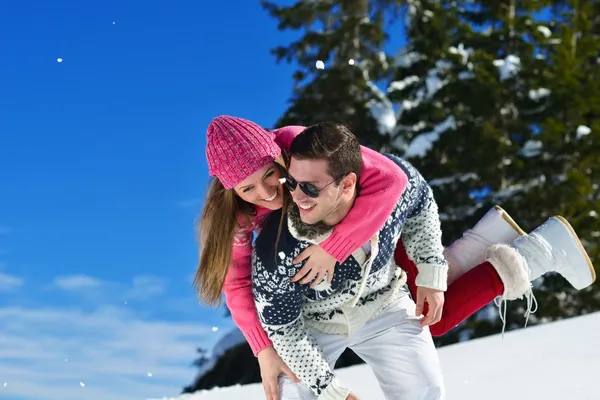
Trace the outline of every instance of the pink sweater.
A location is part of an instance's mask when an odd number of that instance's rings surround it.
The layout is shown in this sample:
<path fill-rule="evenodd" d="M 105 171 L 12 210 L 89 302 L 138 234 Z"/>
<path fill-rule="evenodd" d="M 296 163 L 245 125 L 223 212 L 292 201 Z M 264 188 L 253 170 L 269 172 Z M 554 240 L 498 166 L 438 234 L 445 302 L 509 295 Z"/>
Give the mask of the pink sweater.
<path fill-rule="evenodd" d="M 343 262 L 353 252 L 365 243 L 383 226 L 406 187 L 407 177 L 401 169 L 385 156 L 361 145 L 363 164 L 359 183 L 361 191 L 348 215 L 336 226 L 328 239 L 321 243 L 322 248 L 339 262 Z M 252 291 L 251 274 L 252 268 L 251 264 L 253 233 L 259 232 L 266 217 L 271 211 L 257 206 L 257 214 L 251 221 L 249 225 L 245 223 L 245 219 L 240 219 L 240 224 L 245 225 L 238 228 L 235 233 L 232 252 L 232 261 L 228 271 L 223 289 L 227 305 L 234 321 L 244 335 L 256 356 L 265 347 L 271 346 L 271 342 L 260 323 L 255 305 Z M 288 126 L 274 131 L 277 144 L 285 151 L 289 151 L 291 141 L 306 127 L 296 126 Z"/>

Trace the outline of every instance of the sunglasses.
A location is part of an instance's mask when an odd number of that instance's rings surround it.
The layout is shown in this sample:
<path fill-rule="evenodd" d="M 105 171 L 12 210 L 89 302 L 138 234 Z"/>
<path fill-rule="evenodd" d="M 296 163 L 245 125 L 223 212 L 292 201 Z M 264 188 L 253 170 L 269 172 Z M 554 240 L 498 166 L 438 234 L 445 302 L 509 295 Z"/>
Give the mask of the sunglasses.
<path fill-rule="evenodd" d="M 321 188 L 317 188 L 314 184 L 302 182 L 297 182 L 295 179 L 288 175 L 287 177 L 280 179 L 280 182 L 286 186 L 291 193 L 299 186 L 303 193 L 312 198 L 318 198 L 321 190 L 325 189 L 328 186 L 338 181 L 347 175 L 347 173 L 343 173 L 343 174 L 337 177 L 332 181 L 327 184 Z"/>

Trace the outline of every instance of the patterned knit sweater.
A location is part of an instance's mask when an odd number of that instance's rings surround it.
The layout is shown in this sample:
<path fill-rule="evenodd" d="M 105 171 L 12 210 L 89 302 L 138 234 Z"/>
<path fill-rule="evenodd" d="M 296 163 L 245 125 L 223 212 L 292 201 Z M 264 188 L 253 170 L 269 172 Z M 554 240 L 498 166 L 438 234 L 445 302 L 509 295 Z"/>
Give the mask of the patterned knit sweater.
<path fill-rule="evenodd" d="M 405 273 L 394 264 L 393 253 L 401 233 L 408 254 L 419 269 L 417 285 L 446 291 L 447 264 L 444 258 L 438 210 L 430 188 L 417 170 L 405 160 L 387 154 L 405 171 L 409 179 L 406 189 L 383 227 L 371 240 L 369 255 L 362 248 L 356 251 L 342 263 L 337 263 L 331 286 L 325 281 L 314 288 L 289 281 L 303 264 L 291 264 L 294 257 L 311 244 L 325 240 L 329 232 L 312 239 L 301 230 L 292 212 L 284 217 L 278 247 L 274 249 L 282 211 L 270 214 L 256 240 L 253 255 L 253 291 L 260 320 L 279 355 L 288 366 L 314 393 L 320 399 L 336 399 L 345 400 L 350 390 L 338 381 L 318 345 L 310 333 L 308 326 L 329 334 L 352 335 L 386 306 L 395 300 L 406 279 Z"/>

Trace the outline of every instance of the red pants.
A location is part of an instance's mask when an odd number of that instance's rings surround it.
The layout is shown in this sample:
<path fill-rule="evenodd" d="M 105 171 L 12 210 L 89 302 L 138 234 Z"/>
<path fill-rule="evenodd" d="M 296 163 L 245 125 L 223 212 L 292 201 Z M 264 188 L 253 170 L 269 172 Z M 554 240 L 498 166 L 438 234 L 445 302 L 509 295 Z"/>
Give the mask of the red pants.
<path fill-rule="evenodd" d="M 496 297 L 502 295 L 504 291 L 504 286 L 494 267 L 487 261 L 471 269 L 451 283 L 445 293 L 442 318 L 438 323 L 429 326 L 432 336 L 440 336 L 446 333 L 463 321 L 488 304 Z M 413 297 L 416 301 L 417 288 L 415 282 L 418 270 L 415 264 L 408 256 L 401 239 L 397 245 L 394 257 L 397 265 L 407 272 L 407 284 Z M 425 302 L 423 314 L 427 313 L 427 306 Z"/>

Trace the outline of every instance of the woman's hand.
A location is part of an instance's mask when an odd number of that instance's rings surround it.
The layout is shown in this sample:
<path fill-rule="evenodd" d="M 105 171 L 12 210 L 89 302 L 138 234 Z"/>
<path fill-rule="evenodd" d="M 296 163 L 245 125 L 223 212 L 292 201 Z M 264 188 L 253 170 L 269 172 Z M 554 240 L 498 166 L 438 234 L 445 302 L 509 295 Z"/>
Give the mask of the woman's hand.
<path fill-rule="evenodd" d="M 262 381 L 265 394 L 267 400 L 279 400 L 279 386 L 278 377 L 283 373 L 289 377 L 292 381 L 296 382 L 300 381 L 281 359 L 273 347 L 269 346 L 260 351 L 257 356 L 260 368 Z"/>
<path fill-rule="evenodd" d="M 299 263 L 308 258 L 308 259 L 302 268 L 292 277 L 291 282 L 299 281 L 303 285 L 312 281 L 311 288 L 313 288 L 323 281 L 326 275 L 329 284 L 331 284 L 333 277 L 335 265 L 337 261 L 334 257 L 329 254 L 318 245 L 311 245 L 293 259 L 293 263 L 295 264 Z"/>

